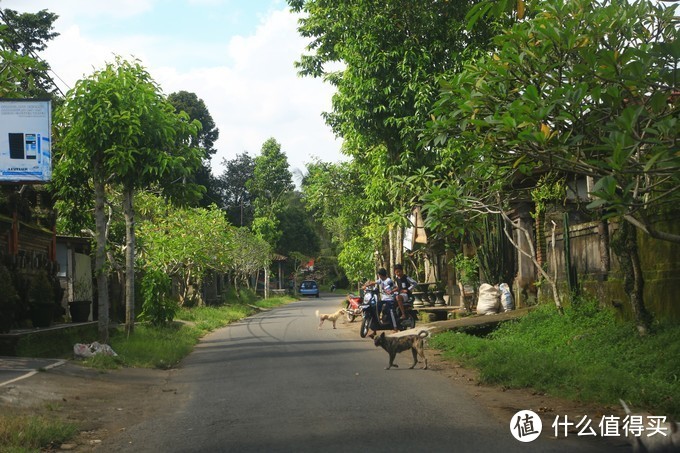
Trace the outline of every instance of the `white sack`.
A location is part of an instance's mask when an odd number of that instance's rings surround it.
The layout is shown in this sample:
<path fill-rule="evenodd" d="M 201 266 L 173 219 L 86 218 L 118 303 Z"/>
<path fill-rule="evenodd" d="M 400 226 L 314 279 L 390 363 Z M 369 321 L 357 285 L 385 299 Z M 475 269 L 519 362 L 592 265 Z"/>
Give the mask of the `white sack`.
<path fill-rule="evenodd" d="M 505 312 L 509 311 L 514 310 L 514 300 L 508 284 L 504 283 L 500 283 L 499 288 L 501 294 L 500 298 L 502 307 Z"/>
<path fill-rule="evenodd" d="M 501 293 L 499 289 L 487 283 L 485 283 L 480 286 L 477 307 L 477 314 L 494 314 L 499 312 L 500 308 L 500 297 Z"/>

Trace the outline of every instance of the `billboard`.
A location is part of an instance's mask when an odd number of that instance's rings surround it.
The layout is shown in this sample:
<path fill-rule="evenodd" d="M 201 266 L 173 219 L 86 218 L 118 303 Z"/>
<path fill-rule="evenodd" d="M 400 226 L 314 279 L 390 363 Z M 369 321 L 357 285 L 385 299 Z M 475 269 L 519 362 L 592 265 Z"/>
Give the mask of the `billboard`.
<path fill-rule="evenodd" d="M 0 182 L 19 182 L 26 183 L 33 182 L 37 183 L 50 181 L 52 172 L 51 137 L 51 101 L 47 100 L 23 99 L 0 99 Z"/>

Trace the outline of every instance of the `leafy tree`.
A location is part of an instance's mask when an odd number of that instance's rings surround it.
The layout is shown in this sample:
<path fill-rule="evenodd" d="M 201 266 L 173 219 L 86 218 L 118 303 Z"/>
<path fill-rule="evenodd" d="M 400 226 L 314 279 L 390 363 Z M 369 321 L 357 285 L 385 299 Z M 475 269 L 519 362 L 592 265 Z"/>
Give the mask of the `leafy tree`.
<path fill-rule="evenodd" d="M 678 242 L 680 237 L 655 230 L 648 216 L 661 210 L 674 209 L 680 200 L 680 157 L 676 154 L 678 129 L 677 64 L 677 26 L 673 10 L 648 1 L 639 1 L 632 4 L 622 0 L 599 2 L 584 0 L 566 2 L 551 0 L 542 3 L 534 18 L 517 23 L 510 31 L 494 39 L 496 52 L 471 63 L 464 72 L 449 77 L 435 115 L 433 144 L 446 144 L 452 159 L 468 162 L 473 170 L 457 182 L 478 206 L 499 206 L 499 195 L 509 180 L 520 181 L 523 175 L 553 170 L 594 178 L 591 208 L 602 209 L 592 214 L 618 217 L 653 236 Z M 642 277 L 635 248 L 624 247 L 623 260 L 631 262 L 631 302 L 640 331 L 645 333 L 650 323 L 642 298 Z"/>
<path fill-rule="evenodd" d="M 173 106 L 166 101 L 146 70 L 138 63 L 131 63 L 118 58 L 116 63 L 110 63 L 89 77 L 78 82 L 68 94 L 64 107 L 58 111 L 58 123 L 63 126 L 61 164 L 68 168 L 86 168 L 90 174 L 95 197 L 94 210 L 96 234 L 95 273 L 97 277 L 99 304 L 99 333 L 101 341 L 108 342 L 109 303 L 107 281 L 108 272 L 105 266 L 108 222 L 105 214 L 106 184 L 121 183 L 126 221 L 126 306 L 126 328 L 132 331 L 134 323 L 134 256 L 135 250 L 133 198 L 135 191 L 167 177 L 191 171 L 199 161 L 200 155 L 189 146 L 188 137 L 197 132 L 198 124 L 189 123 L 187 115 L 175 115 Z"/>
<path fill-rule="evenodd" d="M 50 67 L 48 63 L 38 57 L 37 53 L 45 49 L 48 42 L 60 35 L 53 31 L 53 25 L 58 16 L 43 9 L 37 13 L 22 13 L 9 9 L 0 10 L 0 66 L 0 96 L 17 95 L 28 97 L 38 97 L 53 93 L 56 88 L 49 74 Z"/>
<path fill-rule="evenodd" d="M 218 177 L 221 199 L 224 201 L 222 206 L 225 210 L 228 218 L 233 225 L 244 226 L 252 225 L 254 207 L 251 193 L 247 187 L 248 183 L 254 176 L 255 161 L 245 152 L 230 160 L 223 159 L 223 164 L 225 168 L 224 172 Z"/>
<path fill-rule="evenodd" d="M 175 280 L 179 288 L 179 300 L 182 305 L 194 305 L 200 302 L 198 289 L 208 271 L 226 272 L 232 266 L 235 249 L 241 246 L 235 242 L 235 228 L 228 224 L 219 208 L 214 205 L 208 208 L 184 208 L 174 207 L 159 198 L 147 194 L 142 200 L 140 210 L 143 219 L 139 226 L 140 241 L 143 245 L 140 260 L 144 270 L 155 272 L 159 271 Z"/>
<path fill-rule="evenodd" d="M 288 0 L 292 10 L 308 13 L 300 22 L 299 33 L 310 39 L 309 54 L 303 55 L 297 65 L 301 74 L 324 78 L 336 87 L 337 91 L 333 98 L 333 111 L 326 114 L 326 120 L 336 134 L 344 139 L 346 152 L 356 160 L 365 176 L 365 198 L 369 200 L 372 213 L 381 218 L 385 231 L 392 239 L 389 249 L 395 260 L 401 261 L 401 228 L 406 225 L 407 216 L 422 194 L 421 183 L 413 178 L 405 185 L 405 178 L 428 173 L 417 170 L 437 168 L 440 158 L 435 149 L 420 147 L 420 133 L 430 117 L 430 111 L 438 95 L 437 77 L 448 70 L 460 70 L 464 61 L 483 51 L 493 30 L 481 19 L 473 30 L 466 29 L 466 14 L 475 2 L 464 3 L 433 0 L 416 4 L 411 1 L 382 2 L 371 0 L 348 2 L 337 0 Z M 336 72 L 334 62 L 341 62 L 345 68 Z"/>
<path fill-rule="evenodd" d="M 298 192 L 290 192 L 285 198 L 285 203 L 277 217 L 282 236 L 285 240 L 280 243 L 277 252 L 286 256 L 292 251 L 298 251 L 307 256 L 315 256 L 319 253 L 320 247 L 320 241 L 313 224 L 310 220 L 305 208 L 303 200 Z"/>
<path fill-rule="evenodd" d="M 190 146 L 198 148 L 202 150 L 204 154 L 202 160 L 202 164 L 191 177 L 191 181 L 204 187 L 206 191 L 200 202 L 200 206 L 206 207 L 214 203 L 220 205 L 224 204 L 220 196 L 219 181 L 212 174 L 210 161 L 216 150 L 213 145 L 219 136 L 219 131 L 214 122 L 203 100 L 198 98 L 196 94 L 185 91 L 179 91 L 168 96 L 168 100 L 175 108 L 177 113 L 186 112 L 190 119 L 199 121 L 201 125 L 201 129 L 197 135 L 191 139 Z"/>
<path fill-rule="evenodd" d="M 254 159 L 253 178 L 246 183 L 246 187 L 251 193 L 254 199 L 255 215 L 252 227 L 257 234 L 264 239 L 276 250 L 281 234 L 278 215 L 281 211 L 284 203 L 283 197 L 294 189 L 291 175 L 286 155 L 281 150 L 281 146 L 274 138 L 270 138 L 263 144 L 260 155 Z"/>

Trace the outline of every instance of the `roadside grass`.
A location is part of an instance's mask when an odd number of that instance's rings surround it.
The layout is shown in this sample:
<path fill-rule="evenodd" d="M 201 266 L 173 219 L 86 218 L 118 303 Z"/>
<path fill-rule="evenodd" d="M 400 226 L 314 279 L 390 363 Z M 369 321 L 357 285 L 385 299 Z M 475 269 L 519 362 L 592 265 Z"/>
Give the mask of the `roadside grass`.
<path fill-rule="evenodd" d="M 295 299 L 285 296 L 259 300 L 241 299 L 242 302 L 222 305 L 187 308 L 180 309 L 174 322 L 162 327 L 157 327 L 142 323 L 137 324 L 133 334 L 128 337 L 122 326 L 110 335 L 110 346 L 116 352 L 117 356 L 96 355 L 83 361 L 85 365 L 100 369 L 113 369 L 121 367 L 134 367 L 168 369 L 176 365 L 189 354 L 201 337 L 214 330 L 251 315 L 262 309 L 267 309 L 289 303 Z"/>
<path fill-rule="evenodd" d="M 450 331 L 435 335 L 428 344 L 432 347 L 441 350 L 445 358 L 479 369 L 481 382 L 513 388 L 532 388 L 550 395 L 578 401 L 615 405 L 619 405 L 619 398 L 624 400 L 633 408 L 680 420 L 680 326 L 672 323 L 656 323 L 653 334 L 641 338 L 632 323 L 620 321 L 612 310 L 598 308 L 595 302 L 582 302 L 565 308 L 565 315 L 559 315 L 553 305 L 543 305 L 518 320 L 506 323 L 484 338 Z"/>
<path fill-rule="evenodd" d="M 2 452 L 11 453 L 18 453 L 42 451 L 49 451 L 53 448 L 58 448 L 61 444 L 74 436 L 79 431 L 75 424 L 41 416 L 4 416 L 0 417 L 0 444 Z"/>
<path fill-rule="evenodd" d="M 110 345 L 118 356 L 97 355 L 83 361 L 84 365 L 103 370 L 124 367 L 138 367 L 167 369 L 176 365 L 189 354 L 201 337 L 214 330 L 251 315 L 262 309 L 267 309 L 286 304 L 296 300 L 290 297 L 277 297 L 264 300 L 259 300 L 249 295 L 240 294 L 238 303 L 207 307 L 184 308 L 179 311 L 174 322 L 162 327 L 156 327 L 142 323 L 136 325 L 134 332 L 128 337 L 121 327 L 110 334 Z M 31 416 L 2 416 L 0 418 L 0 451 L 10 453 L 49 451 L 74 437 L 78 431 L 77 425 L 50 418 Z"/>

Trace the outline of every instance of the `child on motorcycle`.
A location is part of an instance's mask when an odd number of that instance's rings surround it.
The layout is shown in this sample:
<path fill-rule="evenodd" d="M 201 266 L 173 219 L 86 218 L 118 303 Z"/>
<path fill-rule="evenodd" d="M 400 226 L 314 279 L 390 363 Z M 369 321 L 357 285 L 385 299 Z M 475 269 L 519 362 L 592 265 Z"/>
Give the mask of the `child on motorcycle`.
<path fill-rule="evenodd" d="M 406 319 L 406 312 L 404 307 L 404 303 L 408 302 L 412 292 L 417 286 L 417 282 L 412 278 L 403 273 L 403 264 L 395 264 L 394 266 L 395 280 L 398 294 L 395 296 L 401 311 L 401 319 Z"/>

